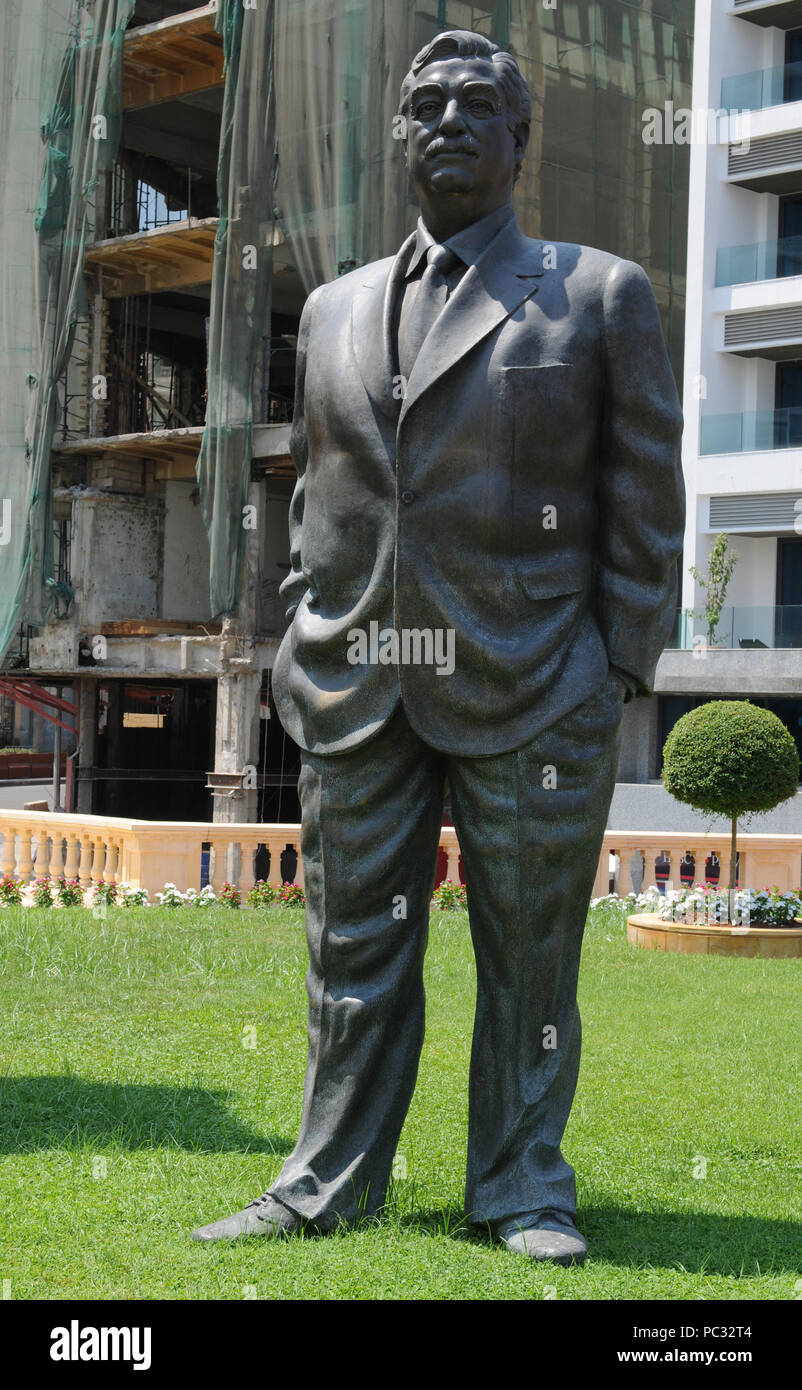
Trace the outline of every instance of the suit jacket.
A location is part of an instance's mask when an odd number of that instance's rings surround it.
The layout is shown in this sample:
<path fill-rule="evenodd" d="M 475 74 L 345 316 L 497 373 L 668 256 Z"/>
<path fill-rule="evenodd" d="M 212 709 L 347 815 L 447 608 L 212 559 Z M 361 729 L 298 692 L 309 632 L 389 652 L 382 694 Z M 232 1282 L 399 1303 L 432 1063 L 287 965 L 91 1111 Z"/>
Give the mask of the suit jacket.
<path fill-rule="evenodd" d="M 282 587 L 291 621 L 274 664 L 273 689 L 281 722 L 301 748 L 320 754 L 344 753 L 378 733 L 402 700 L 409 722 L 422 738 L 440 751 L 482 756 L 517 748 L 594 693 L 614 666 L 627 676 L 632 692 L 649 694 L 656 662 L 672 627 L 684 523 L 684 494 L 680 458 L 682 416 L 651 286 L 641 267 L 593 248 L 527 239 L 512 218 L 464 275 L 422 347 L 407 383 L 399 381 L 393 328 L 400 287 L 416 241 L 413 233 L 397 254 L 317 288 L 307 300 L 300 324 L 291 450 L 299 477 L 290 508 L 291 572 Z M 347 653 L 355 630 L 367 632 L 453 629 L 455 667 L 445 676 L 432 664 L 350 663 Z"/>

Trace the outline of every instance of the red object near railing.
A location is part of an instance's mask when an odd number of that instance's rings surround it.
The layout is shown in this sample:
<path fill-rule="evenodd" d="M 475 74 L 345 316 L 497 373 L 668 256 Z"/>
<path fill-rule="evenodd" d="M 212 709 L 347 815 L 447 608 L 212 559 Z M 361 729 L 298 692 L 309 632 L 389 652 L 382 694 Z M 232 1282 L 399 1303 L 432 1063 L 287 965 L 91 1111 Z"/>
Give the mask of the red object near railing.
<path fill-rule="evenodd" d="M 52 776 L 53 766 L 53 752 L 42 752 L 40 753 L 0 753 L 0 781 L 5 780 L 38 779 L 47 780 Z M 66 755 L 62 755 L 61 762 L 62 776 L 66 770 Z"/>

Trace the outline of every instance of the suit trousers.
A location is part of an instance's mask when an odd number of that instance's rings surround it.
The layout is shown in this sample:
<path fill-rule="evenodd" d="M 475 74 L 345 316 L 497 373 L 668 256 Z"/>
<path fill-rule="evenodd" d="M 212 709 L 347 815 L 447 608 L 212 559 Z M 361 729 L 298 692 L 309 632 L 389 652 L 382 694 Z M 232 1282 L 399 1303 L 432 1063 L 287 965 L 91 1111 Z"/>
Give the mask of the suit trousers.
<path fill-rule="evenodd" d="M 594 695 L 517 750 L 480 758 L 439 753 L 417 737 L 401 707 L 374 739 L 344 754 L 324 757 L 303 753 L 299 785 L 308 936 L 309 1048 L 300 1136 L 270 1191 L 280 1202 L 323 1229 L 381 1209 L 399 1136 L 412 1097 L 424 1033 L 423 969 L 446 778 L 463 859 L 477 972 L 477 998 L 470 1070 L 466 1210 L 469 1220 L 483 1225 L 538 1211 L 576 1215 L 575 1178 L 560 1149 L 579 1069 L 581 1030 L 576 994 L 582 937 L 616 775 L 624 687 L 612 673 Z"/>

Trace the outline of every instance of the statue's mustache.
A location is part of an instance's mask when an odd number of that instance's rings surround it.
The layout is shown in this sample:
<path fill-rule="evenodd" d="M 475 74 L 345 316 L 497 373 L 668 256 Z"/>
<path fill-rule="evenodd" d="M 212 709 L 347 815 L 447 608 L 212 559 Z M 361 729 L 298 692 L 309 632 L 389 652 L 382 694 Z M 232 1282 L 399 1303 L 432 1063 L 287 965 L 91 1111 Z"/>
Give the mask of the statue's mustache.
<path fill-rule="evenodd" d="M 442 153 L 449 154 L 464 154 L 476 157 L 478 153 L 474 144 L 468 141 L 461 141 L 457 143 L 448 142 L 443 139 L 436 139 L 430 143 L 425 152 L 425 159 L 431 159 Z"/>

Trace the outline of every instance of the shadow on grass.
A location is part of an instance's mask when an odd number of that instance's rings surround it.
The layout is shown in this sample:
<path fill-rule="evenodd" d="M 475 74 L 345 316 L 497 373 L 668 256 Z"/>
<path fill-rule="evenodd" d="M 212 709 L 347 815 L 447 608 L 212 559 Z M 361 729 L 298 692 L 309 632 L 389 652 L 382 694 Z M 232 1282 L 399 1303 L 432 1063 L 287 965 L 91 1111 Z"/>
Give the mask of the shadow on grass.
<path fill-rule="evenodd" d="M 172 1146 L 200 1152 L 238 1151 L 285 1155 L 293 1146 L 285 1137 L 259 1133 L 238 1122 L 228 1110 L 226 1092 L 195 1086 L 97 1083 L 69 1075 L 49 1076 L 0 1078 L 0 1153 L 29 1152 L 50 1147 L 79 1147 L 86 1143 L 116 1143 L 132 1149 Z"/>
<path fill-rule="evenodd" d="M 645 1266 L 732 1277 L 785 1273 L 798 1275 L 799 1251 L 802 1246 L 802 1224 L 794 1221 L 759 1217 L 745 1213 L 739 1216 L 687 1211 L 641 1212 L 636 1209 L 601 1205 L 582 1208 L 576 1222 L 589 1243 L 589 1260 L 628 1268 Z M 431 1236 L 444 1236 L 476 1245 L 488 1245 L 491 1239 L 488 1229 L 469 1224 L 463 1210 L 447 1204 L 440 1208 L 417 1210 L 400 1217 L 397 1222 L 403 1229 Z"/>

